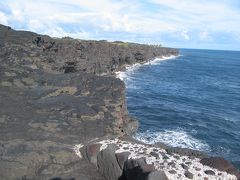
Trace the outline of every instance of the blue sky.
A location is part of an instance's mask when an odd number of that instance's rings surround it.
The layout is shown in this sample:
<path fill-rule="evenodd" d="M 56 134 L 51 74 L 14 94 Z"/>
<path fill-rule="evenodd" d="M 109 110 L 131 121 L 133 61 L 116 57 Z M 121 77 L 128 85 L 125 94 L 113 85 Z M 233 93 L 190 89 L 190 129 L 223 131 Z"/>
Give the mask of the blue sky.
<path fill-rule="evenodd" d="M 56 0 L 43 0 L 39 1 L 33 0 L 0 0 L 0 23 L 18 29 L 28 30 L 57 37 L 69 36 L 82 39 L 93 39 L 100 40 L 105 39 L 111 41 L 118 40 L 143 43 L 152 44 L 161 44 L 165 46 L 184 48 L 213 49 L 240 50 L 240 0 L 130 0 Z"/>

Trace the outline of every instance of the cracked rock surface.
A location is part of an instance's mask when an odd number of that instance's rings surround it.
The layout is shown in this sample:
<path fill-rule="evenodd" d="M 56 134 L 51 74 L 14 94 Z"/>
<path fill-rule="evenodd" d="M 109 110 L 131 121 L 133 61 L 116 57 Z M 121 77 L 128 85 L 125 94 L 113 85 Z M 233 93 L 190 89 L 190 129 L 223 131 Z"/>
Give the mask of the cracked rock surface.
<path fill-rule="evenodd" d="M 137 123 L 129 116 L 126 108 L 124 91 L 125 87 L 123 82 L 113 76 L 114 72 L 124 69 L 126 64 L 142 63 L 155 57 L 177 55 L 178 51 L 174 49 L 168 48 L 119 42 L 89 41 L 66 38 L 58 39 L 47 36 L 25 31 L 16 31 L 6 26 L 0 25 L 0 171 L 1 179 L 49 179 L 58 177 L 63 179 L 98 180 L 106 179 L 97 171 L 96 166 L 77 156 L 74 149 L 74 144 L 84 144 L 94 139 L 102 137 L 110 137 L 114 135 L 130 134 L 137 129 Z M 97 161 L 93 158 L 93 162 Z"/>

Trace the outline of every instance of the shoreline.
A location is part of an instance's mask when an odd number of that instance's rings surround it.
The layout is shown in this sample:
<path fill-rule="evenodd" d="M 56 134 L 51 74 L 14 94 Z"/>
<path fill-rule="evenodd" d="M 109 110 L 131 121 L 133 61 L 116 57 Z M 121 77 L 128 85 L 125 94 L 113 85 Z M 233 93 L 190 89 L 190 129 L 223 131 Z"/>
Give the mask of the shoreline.
<path fill-rule="evenodd" d="M 162 61 L 170 60 L 171 59 L 175 59 L 181 56 L 184 56 L 179 54 L 180 55 L 174 55 L 159 57 L 157 57 L 151 60 L 149 60 L 145 62 L 141 63 L 137 63 L 130 65 L 126 65 L 125 70 L 121 71 L 115 72 L 115 77 L 123 81 L 127 89 L 126 79 L 125 81 L 126 75 L 127 73 L 136 71 L 137 69 L 143 67 L 141 66 L 152 65 L 156 65 L 160 63 Z M 142 141 L 143 143 L 150 144 L 162 143 L 168 146 L 179 148 L 187 148 L 187 149 L 200 151 L 202 150 L 186 147 L 172 146 L 171 144 L 167 144 L 163 142 L 157 142 L 149 143 L 145 141 L 140 140 L 140 139 L 133 136 L 133 138 L 139 141 Z M 205 152 L 201 151 L 204 153 L 207 153 Z M 208 146 L 207 144 L 206 146 Z"/>
<path fill-rule="evenodd" d="M 191 179 L 200 180 L 204 179 L 213 180 L 239 180 L 233 169 L 224 169 L 223 166 L 233 168 L 227 161 L 222 158 L 213 158 L 205 155 L 200 152 L 184 148 L 176 148 L 168 147 L 163 144 L 159 144 L 151 145 L 140 142 L 129 137 L 117 137 L 115 138 L 105 139 L 94 141 L 79 149 L 76 153 L 80 154 L 78 158 L 84 158 L 96 166 L 100 163 L 99 155 L 103 156 L 104 159 L 112 164 L 118 164 L 122 168 L 125 179 L 123 180 L 138 180 L 138 177 L 143 177 L 145 172 L 149 175 L 143 180 L 151 180 L 151 174 L 157 173 L 156 178 L 169 180 L 173 180 L 177 179 L 182 180 Z M 100 171 L 108 180 L 117 179 L 122 173 L 118 174 L 116 168 L 111 166 L 112 170 L 111 173 L 105 170 L 111 167 L 105 164 L 102 171 L 100 166 Z M 127 167 L 129 163 L 137 164 L 141 170 L 140 172 L 131 167 Z M 223 164 L 219 166 L 214 163 L 215 162 Z M 81 145 L 76 145 L 76 147 L 83 146 Z"/>
<path fill-rule="evenodd" d="M 170 59 L 174 59 L 177 58 L 183 55 L 176 55 L 178 56 L 172 55 L 171 56 L 165 57 L 156 58 L 152 60 L 146 61 L 148 62 L 136 63 L 131 65 L 127 65 L 125 66 L 123 71 L 119 71 L 115 72 L 115 77 L 122 80 L 127 88 L 127 85 L 124 79 L 125 74 L 129 72 L 132 72 L 143 66 L 148 65 L 155 65 L 162 61 Z M 142 143 L 146 145 L 147 146 L 155 146 L 156 144 L 160 144 L 161 149 L 174 148 L 177 154 L 181 151 L 180 155 L 183 152 L 187 154 L 189 154 L 193 153 L 191 151 L 195 151 L 202 155 L 203 157 L 208 157 L 212 158 L 208 155 L 206 156 L 205 153 L 205 152 L 188 148 L 177 147 L 170 145 L 168 145 L 162 142 L 156 142 L 152 144 L 147 143 L 138 139 L 134 136 L 130 136 L 133 138 L 141 144 Z M 223 178 L 222 176 L 223 179 L 235 179 L 234 176 L 229 176 L 226 174 L 225 173 Z M 108 147 L 108 145 L 103 143 L 103 147 L 100 148 L 100 151 L 102 151 Z M 169 172 L 167 176 L 171 179 L 177 178 L 170 173 L 169 175 Z M 114 140 L 112 143 L 112 140 L 109 144 L 116 142 Z M 223 174 L 220 172 L 218 172 L 218 174 Z M 100 143 L 101 145 L 101 141 L 96 143 Z M 134 158 L 135 157 L 131 157 L 130 159 Z M 202 159 L 199 159 L 199 163 L 200 161 Z M 117 150 L 116 153 L 119 153 Z M 216 168 L 215 171 L 218 171 Z M 179 176 L 178 179 L 181 179 Z M 132 143 L 131 141 L 128 143 Z M 222 177 L 218 177 L 218 178 L 222 179 L 220 178 Z M 138 131 L 134 132 L 137 133 Z M 121 147 L 120 145 L 119 149 Z M 124 152 L 124 150 L 121 151 Z M 117 142 L 119 141 L 118 139 Z"/>
<path fill-rule="evenodd" d="M 120 79 L 121 80 L 125 83 L 122 76 L 126 73 L 129 72 L 134 71 L 139 68 L 143 66 L 150 65 L 157 65 L 159 62 L 171 59 L 175 59 L 183 55 L 169 55 L 171 56 L 167 56 L 157 57 L 151 60 L 151 59 L 141 63 L 136 63 L 129 65 L 125 65 L 124 70 L 119 71 L 115 72 L 114 73 L 116 78 Z"/>
<path fill-rule="evenodd" d="M 134 135 L 133 138 L 144 143 L 148 144 L 152 144 L 161 143 L 166 145 L 167 146 L 179 148 L 187 148 L 187 149 L 200 151 L 200 152 L 208 154 L 208 156 L 217 156 L 212 153 L 212 154 L 208 151 L 211 151 L 210 147 L 207 143 L 201 142 L 202 141 L 198 139 L 194 139 L 194 138 L 190 136 L 190 140 L 194 141 L 194 145 L 191 147 L 187 146 L 183 147 L 178 145 L 173 145 L 170 143 L 164 142 L 160 140 L 161 141 L 153 141 L 153 143 L 151 139 L 151 142 L 147 141 L 144 137 L 144 134 L 148 132 L 150 130 L 145 130 L 145 132 L 142 132 L 140 137 Z M 128 73 L 133 73 L 143 66 L 150 65 L 156 65 L 160 63 L 158 62 L 164 61 L 170 59 L 175 59 L 184 55 L 178 55 L 176 56 L 172 55 L 168 57 L 156 58 L 143 63 L 138 63 L 126 66 L 126 70 L 124 71 L 120 71 L 116 72 L 116 78 L 118 78 L 122 80 L 125 84 L 126 88 L 128 88 L 127 82 L 126 82 L 128 77 Z M 198 142 L 199 143 L 200 147 L 194 147 Z M 158 131 L 154 131 L 153 134 L 156 133 L 160 133 L 158 134 L 162 133 Z M 186 133 L 185 136 L 187 135 L 187 132 L 183 131 L 180 133 Z M 228 159 L 228 161 L 234 164 L 231 160 Z M 240 170 L 238 166 L 235 167 L 239 170 Z M 135 132 L 138 133 L 139 133 L 139 131 Z M 148 138 L 151 136 L 147 136 Z"/>
<path fill-rule="evenodd" d="M 129 64 L 143 63 L 156 57 L 180 54 L 177 49 L 130 43 L 117 42 L 91 41 L 67 38 L 59 39 L 31 32 L 17 31 L 0 24 L 0 43 L 1 47 L 0 62 L 0 103 L 1 107 L 0 122 L 0 173 L 3 179 L 53 179 L 57 177 L 61 179 L 69 179 L 70 177 L 75 179 L 114 180 L 124 175 L 125 171 L 135 172 L 135 163 L 139 164 L 138 168 L 145 168 L 147 179 L 148 175 L 160 177 L 166 173 L 156 170 L 153 165 L 147 164 L 145 157 L 138 160 L 125 158 L 130 152 L 116 154 L 116 148 L 120 148 L 121 144 L 137 143 L 129 150 L 133 151 L 136 145 L 144 144 L 126 135 L 137 131 L 137 122 L 129 116 L 126 105 L 125 87 L 124 82 L 113 76 L 114 72 L 121 70 Z M 202 156 L 199 152 L 168 147 L 158 144 L 159 148 L 165 148 L 165 152 L 156 160 L 162 163 L 170 163 L 172 154 L 178 153 L 190 156 Z M 97 141 L 104 139 L 113 140 L 122 137 L 116 140 L 116 145 L 105 144 L 106 150 Z M 228 164 L 227 168 L 234 171 L 229 163 L 222 160 L 220 161 Z M 146 157 L 153 157 L 157 154 L 146 154 Z M 137 175 L 142 175 L 138 170 Z M 186 171 L 186 175 L 192 175 Z"/>

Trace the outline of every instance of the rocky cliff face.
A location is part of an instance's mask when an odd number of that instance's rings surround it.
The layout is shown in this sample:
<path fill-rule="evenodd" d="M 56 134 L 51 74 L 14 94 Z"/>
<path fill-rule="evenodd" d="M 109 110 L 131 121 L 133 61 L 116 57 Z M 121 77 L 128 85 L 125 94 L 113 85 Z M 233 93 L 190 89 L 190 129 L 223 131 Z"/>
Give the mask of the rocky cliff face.
<path fill-rule="evenodd" d="M 72 38 L 55 39 L 45 36 L 29 32 L 14 31 L 8 27 L 1 26 L 1 32 L 0 39 L 2 39 L 0 45 L 6 53 L 14 53 L 16 58 L 24 60 L 26 62 L 31 63 L 46 71 L 64 73 L 77 72 L 81 71 L 89 73 L 100 74 L 107 74 L 124 69 L 126 64 L 131 64 L 145 62 L 159 56 L 178 55 L 178 50 L 169 48 L 122 42 L 90 41 L 71 39 Z"/>
<path fill-rule="evenodd" d="M 92 41 L 85 41 L 68 38 L 56 39 L 30 32 L 13 30 L 9 27 L 0 25 L 0 164 L 0 179 L 78 179 L 83 180 L 124 179 L 169 179 L 214 178 L 225 178 L 235 179 L 240 177 L 239 172 L 228 162 L 221 158 L 209 158 L 200 152 L 183 149 L 167 147 L 161 144 L 153 146 L 145 145 L 132 139 L 129 135 L 137 130 L 137 121 L 128 116 L 125 99 L 125 88 L 123 82 L 113 76 L 115 71 L 124 70 L 126 65 L 146 62 L 156 57 L 178 55 L 177 49 L 120 42 Z"/>
<path fill-rule="evenodd" d="M 47 179 L 56 177 L 82 179 L 105 179 L 97 172 L 96 168 L 83 159 L 79 159 L 74 152 L 74 144 L 84 144 L 94 139 L 102 137 L 111 137 L 115 135 L 131 134 L 137 127 L 137 122 L 128 116 L 125 100 L 124 83 L 112 75 L 116 71 L 124 69 L 126 64 L 141 63 L 159 56 L 175 55 L 179 53 L 175 49 L 120 42 L 86 41 L 67 38 L 57 39 L 29 32 L 13 30 L 9 27 L 0 25 L 0 149 L 0 171 L 1 179 Z"/>

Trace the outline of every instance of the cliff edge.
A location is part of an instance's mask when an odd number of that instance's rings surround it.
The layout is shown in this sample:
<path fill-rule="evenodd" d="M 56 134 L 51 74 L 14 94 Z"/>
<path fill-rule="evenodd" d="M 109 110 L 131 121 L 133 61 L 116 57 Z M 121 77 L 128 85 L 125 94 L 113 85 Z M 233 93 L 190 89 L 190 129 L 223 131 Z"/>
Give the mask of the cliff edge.
<path fill-rule="evenodd" d="M 124 70 L 126 66 L 138 63 L 144 63 L 157 57 L 178 55 L 178 50 L 171 48 L 162 47 L 116 41 L 117 42 L 79 40 L 70 38 L 52 38 L 48 36 L 25 31 L 16 31 L 6 26 L 0 25 L 0 135 L 0 179 L 48 179 L 111 180 L 119 179 L 126 180 L 141 179 L 145 180 L 166 179 L 203 179 L 220 178 L 237 179 L 239 172 L 228 162 L 222 158 L 212 158 L 200 152 L 186 149 L 168 147 L 162 144 L 151 146 L 135 140 L 130 137 L 137 129 L 139 123 L 128 115 L 125 98 L 125 86 L 123 82 L 115 77 L 115 72 Z"/>
<path fill-rule="evenodd" d="M 0 131 L 0 171 L 1 179 L 48 179 L 56 177 L 81 179 L 104 179 L 93 166 L 83 159 L 79 159 L 74 152 L 74 145 L 80 143 L 84 144 L 94 139 L 102 137 L 108 137 L 115 135 L 131 134 L 137 127 L 137 122 L 128 116 L 125 102 L 124 83 L 112 75 L 116 71 L 123 70 L 126 64 L 141 63 L 159 56 L 165 56 L 179 53 L 175 49 L 121 42 L 89 41 L 66 38 L 58 39 L 47 36 L 25 31 L 16 31 L 6 26 L 0 25 Z"/>

